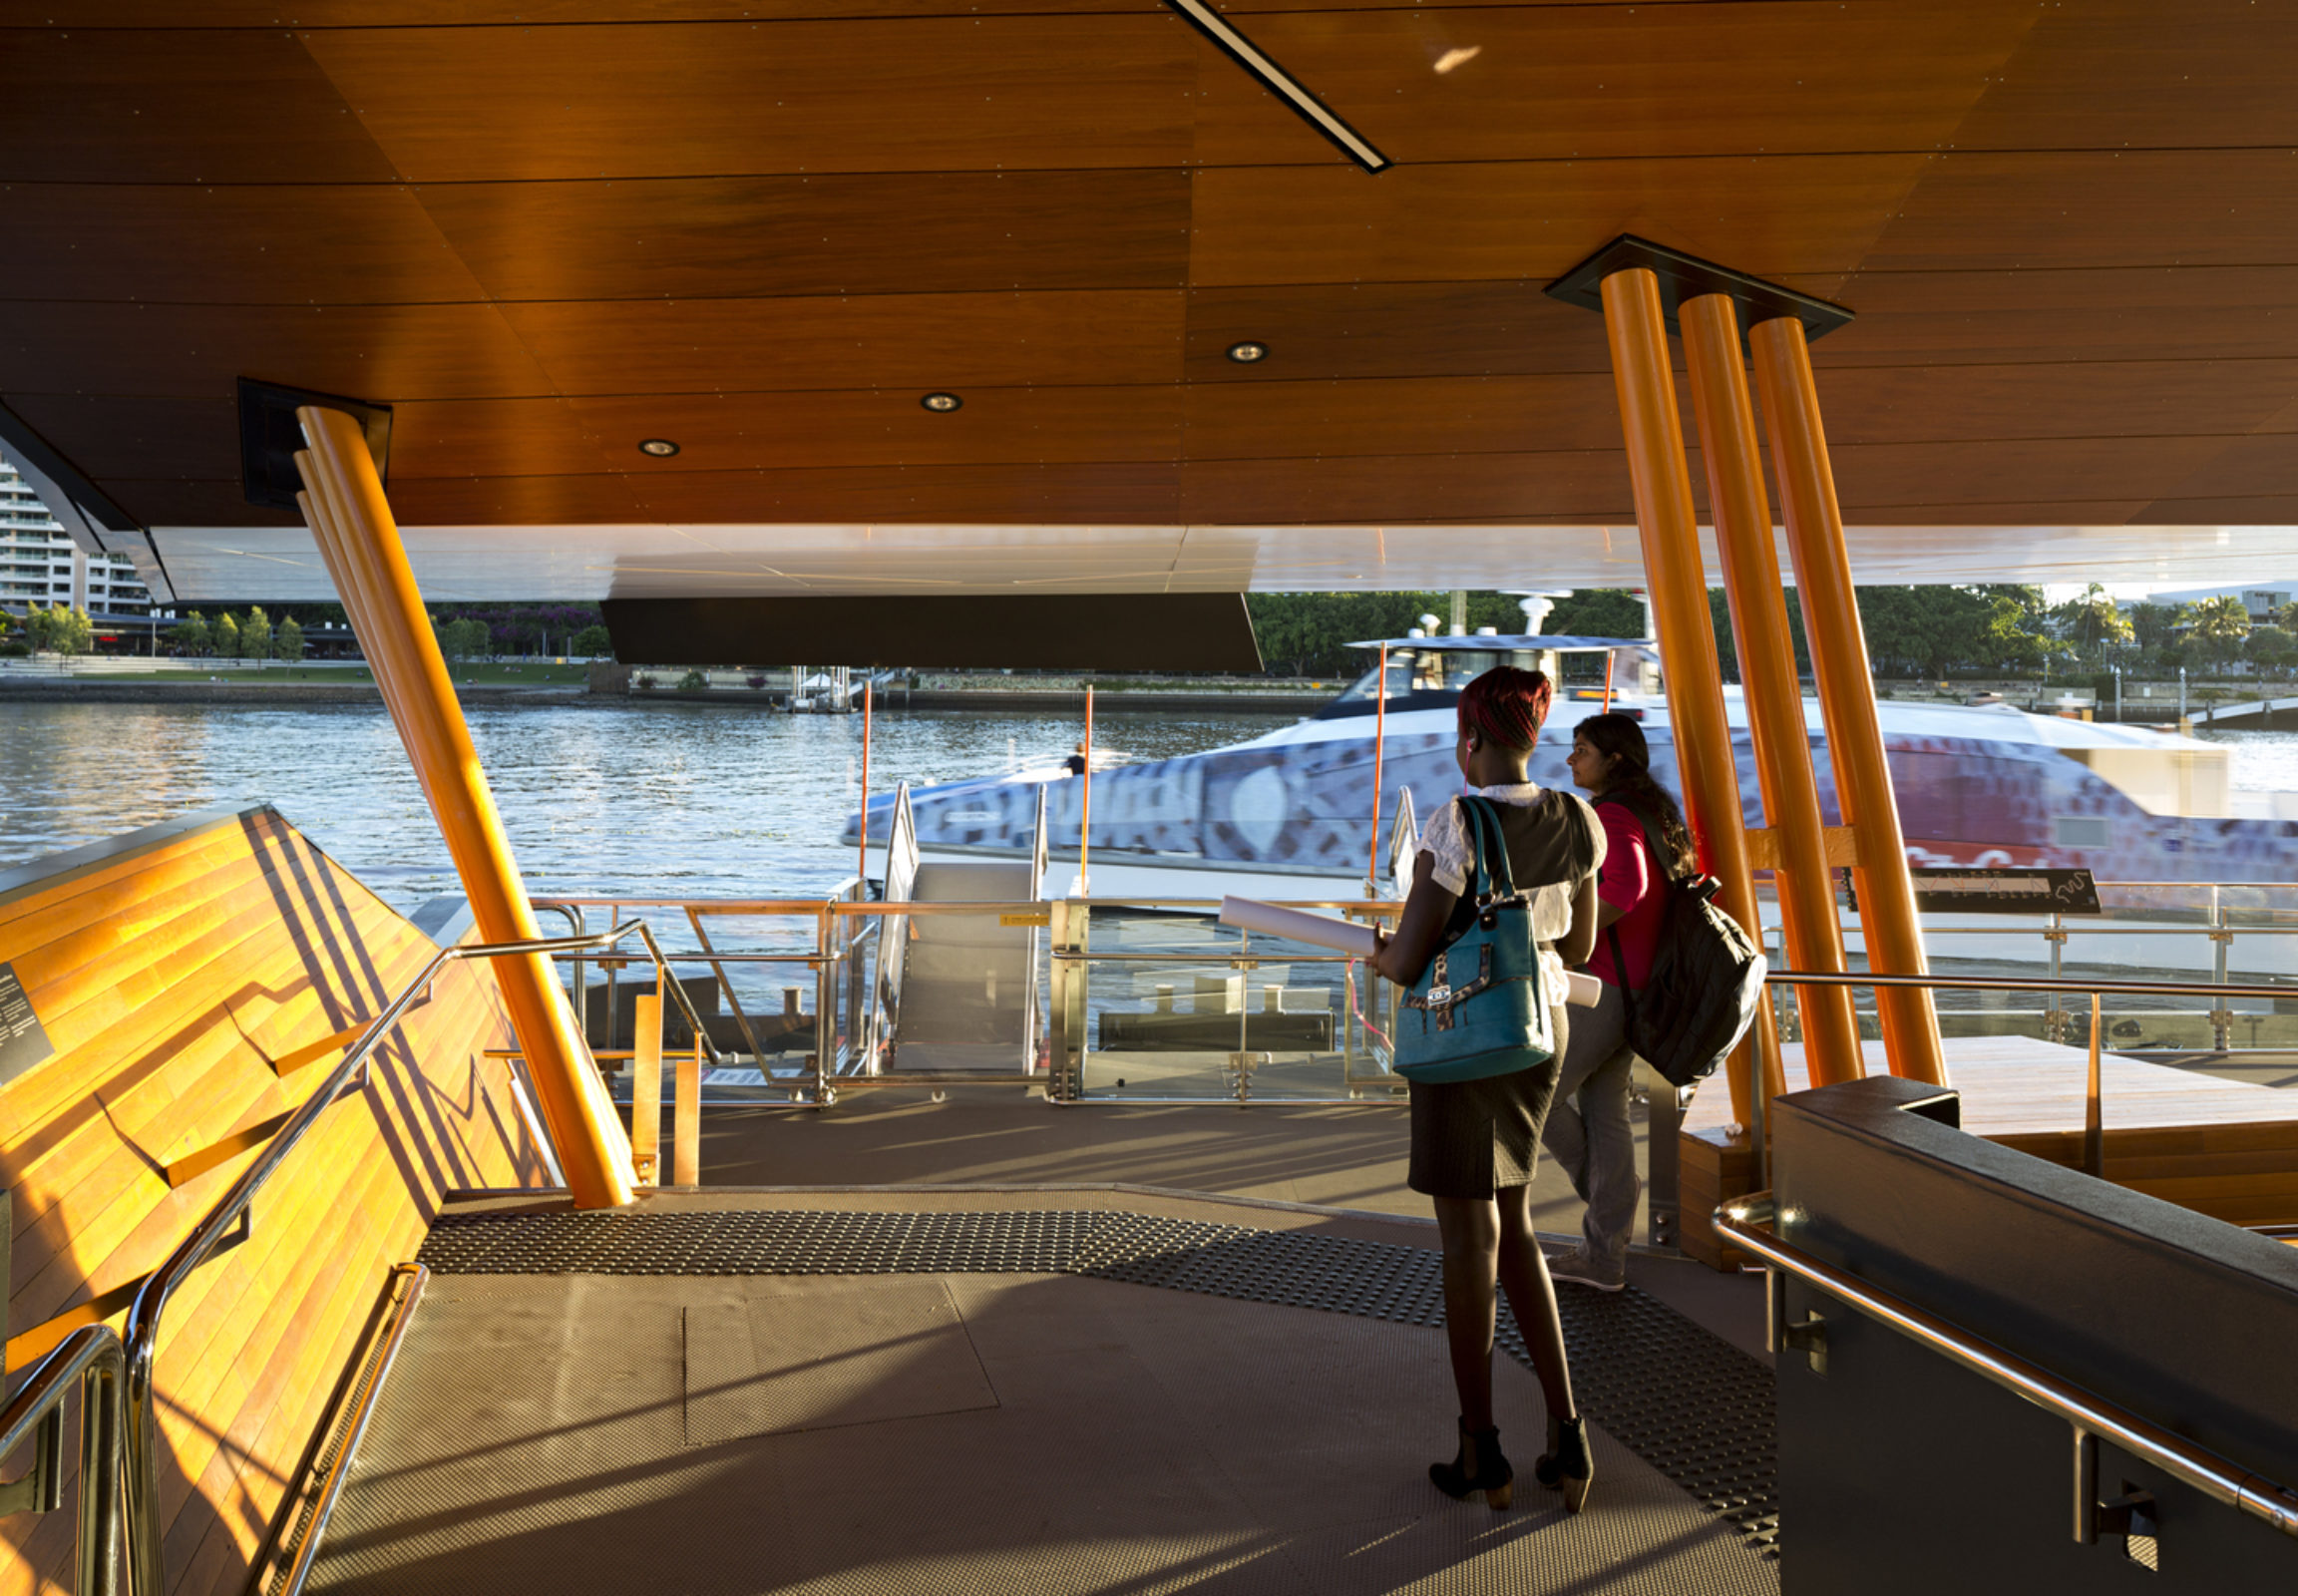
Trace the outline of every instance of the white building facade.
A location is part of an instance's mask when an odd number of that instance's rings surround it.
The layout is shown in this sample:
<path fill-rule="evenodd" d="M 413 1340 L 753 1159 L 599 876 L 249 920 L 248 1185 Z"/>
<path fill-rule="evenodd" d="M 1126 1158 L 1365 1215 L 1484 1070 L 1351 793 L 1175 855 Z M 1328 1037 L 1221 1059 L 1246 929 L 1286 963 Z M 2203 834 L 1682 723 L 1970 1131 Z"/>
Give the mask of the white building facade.
<path fill-rule="evenodd" d="M 19 616 L 32 604 L 62 604 L 84 608 L 101 623 L 102 616 L 134 617 L 140 622 L 151 612 L 152 598 L 127 555 L 91 556 L 80 549 L 11 462 L 0 455 L 0 606 Z"/>

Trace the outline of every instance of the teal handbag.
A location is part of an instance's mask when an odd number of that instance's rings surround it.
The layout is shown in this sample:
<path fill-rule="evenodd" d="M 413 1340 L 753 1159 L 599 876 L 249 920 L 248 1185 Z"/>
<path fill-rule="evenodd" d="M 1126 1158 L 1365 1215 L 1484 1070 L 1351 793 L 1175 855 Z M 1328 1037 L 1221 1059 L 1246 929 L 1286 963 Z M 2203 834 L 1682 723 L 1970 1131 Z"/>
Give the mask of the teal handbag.
<path fill-rule="evenodd" d="M 1487 799 L 1464 796 L 1458 800 L 1474 847 L 1474 868 L 1466 897 L 1474 907 L 1473 920 L 1436 956 L 1401 1000 L 1393 1042 L 1394 1072 L 1413 1083 L 1447 1083 L 1501 1075 L 1542 1064 L 1554 1057 L 1554 1034 L 1528 898 L 1517 895 L 1495 806 Z"/>

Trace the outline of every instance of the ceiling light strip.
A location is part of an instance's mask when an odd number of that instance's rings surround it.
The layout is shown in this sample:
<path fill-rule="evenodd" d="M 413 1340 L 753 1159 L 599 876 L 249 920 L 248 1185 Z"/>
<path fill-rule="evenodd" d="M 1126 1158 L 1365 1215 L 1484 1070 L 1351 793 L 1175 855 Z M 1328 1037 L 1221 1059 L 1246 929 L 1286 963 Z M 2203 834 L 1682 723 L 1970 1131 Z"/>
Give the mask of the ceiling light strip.
<path fill-rule="evenodd" d="M 1201 0 L 1165 0 L 1265 86 L 1285 100 L 1300 115 L 1366 172 L 1377 174 L 1394 164 L 1258 49 Z"/>

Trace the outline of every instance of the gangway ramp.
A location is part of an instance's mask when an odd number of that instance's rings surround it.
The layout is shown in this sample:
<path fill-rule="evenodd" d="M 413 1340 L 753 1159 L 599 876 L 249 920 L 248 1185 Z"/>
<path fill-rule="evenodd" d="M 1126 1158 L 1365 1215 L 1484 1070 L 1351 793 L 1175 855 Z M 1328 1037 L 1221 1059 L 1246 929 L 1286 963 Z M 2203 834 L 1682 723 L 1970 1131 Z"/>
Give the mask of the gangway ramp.
<path fill-rule="evenodd" d="M 979 914 L 923 914 L 888 918 L 880 992 L 884 1045 L 872 1056 L 876 1074 L 885 1077 L 1013 1077 L 1031 1072 L 1037 1040 L 1038 916 L 1009 909 L 1038 900 L 1046 854 L 1044 793 L 1039 790 L 1034 844 L 1028 857 L 1018 861 L 922 862 L 918 859 L 905 786 L 897 795 L 889 851 L 888 902 L 1005 905 Z"/>

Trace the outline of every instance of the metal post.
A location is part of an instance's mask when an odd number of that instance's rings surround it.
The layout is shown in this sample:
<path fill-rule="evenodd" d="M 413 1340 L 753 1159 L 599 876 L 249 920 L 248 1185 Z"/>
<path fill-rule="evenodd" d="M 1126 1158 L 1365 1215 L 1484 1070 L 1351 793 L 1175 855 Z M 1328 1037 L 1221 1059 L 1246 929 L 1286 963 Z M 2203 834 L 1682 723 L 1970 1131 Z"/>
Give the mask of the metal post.
<path fill-rule="evenodd" d="M 816 996 L 816 1106 L 828 1107 L 834 1099 L 834 1091 L 830 1082 L 836 1068 L 836 983 L 830 955 L 836 936 L 835 919 L 827 901 L 817 914 L 817 958 L 814 964 Z"/>
<path fill-rule="evenodd" d="M 1088 863 L 1094 722 L 1094 688 L 1089 682 L 1085 687 L 1084 752 L 1084 768 L 1082 774 L 1080 843 L 1078 873 L 1071 897 L 1082 898 L 1089 896 Z"/>
<path fill-rule="evenodd" d="M 2214 883 L 2211 888 L 2211 924 L 2209 934 L 2213 947 L 2213 978 L 2216 985 L 2223 987 L 2229 981 L 2231 930 L 2226 923 L 2221 888 Z M 2222 1054 L 2230 1052 L 2233 1010 L 2222 998 L 2209 1016 L 2213 1027 L 2214 1050 Z"/>
<path fill-rule="evenodd" d="M 1371 830 L 1365 891 L 1365 898 L 1370 899 L 1378 897 L 1378 870 L 1383 777 L 1385 705 L 1388 674 L 1388 650 L 1383 644 L 1378 650 L 1376 668 L 1374 761 L 1372 775 Z"/>
<path fill-rule="evenodd" d="M 704 1038 L 697 1032 L 692 1047 L 677 1059 L 673 1113 L 673 1184 L 684 1188 L 700 1185 L 699 1142 L 699 1097 Z"/>
<path fill-rule="evenodd" d="M 1665 682 L 1685 806 L 1706 868 L 1722 882 L 1721 906 L 1744 928 L 1759 928 L 1747 855 L 1743 811 L 1723 700 L 1721 677 L 1657 278 L 1647 267 L 1629 267 L 1604 278 L 1601 291 L 1652 605 L 1665 667 Z M 1741 1042 L 1726 1065 L 1735 1122 L 1750 1119 L 1752 1042 Z"/>
<path fill-rule="evenodd" d="M 1727 293 L 1690 298 L 1679 307 L 1684 350 L 1710 491 L 1710 501 L 1743 686 L 1743 696 L 1765 818 L 1779 851 L 1773 869 L 1786 960 L 1796 970 L 1843 973 L 1847 965 L 1775 545 L 1770 508 L 1765 496 L 1735 304 Z M 1798 987 L 1793 995 L 1812 1085 L 1855 1079 L 1865 1072 L 1850 989 L 1837 987 Z M 1766 1060 L 1766 1090 L 1776 1093 L 1783 1085 L 1775 1055 Z"/>
<path fill-rule="evenodd" d="M 1648 1204 L 1650 1245 L 1657 1248 L 1675 1251 L 1681 1247 L 1680 1208 L 1681 1128 L 1690 1090 L 1664 1084 L 1648 1093 Z M 1750 1108 L 1757 1118 L 1757 1136 L 1763 1101 L 1759 1096 Z"/>
<path fill-rule="evenodd" d="M 655 994 L 639 994 L 633 1002 L 631 1139 L 633 1165 L 642 1183 L 660 1186 L 660 1112 L 663 1039 L 662 1022 L 663 1002 L 658 982 Z"/>
<path fill-rule="evenodd" d="M 1790 315 L 1761 322 L 1750 333 L 1754 362 L 1827 738 L 1839 810 L 1857 838 L 1856 887 L 1870 969 L 1886 974 L 1927 974 L 1921 927 L 1873 687 L 1872 670 L 1861 626 L 1803 325 Z M 1891 1073 L 1933 1083 L 1945 1083 L 1947 1073 L 1930 990 L 1879 988 L 1875 997 Z"/>
<path fill-rule="evenodd" d="M 1089 969 L 1081 959 L 1060 957 L 1087 952 L 1088 906 L 1079 901 L 1055 901 L 1049 904 L 1049 942 L 1053 958 L 1051 970 L 1051 1011 L 1048 1042 L 1050 1099 L 1074 1102 L 1083 1096 L 1082 1060 L 1086 1039 L 1086 997 Z"/>
<path fill-rule="evenodd" d="M 2102 1089 L 2102 996 L 2096 992 L 2091 995 L 2091 1020 L 2088 1057 L 2085 1145 L 2085 1166 L 2088 1172 L 2099 1179 L 2105 1177 Z"/>
<path fill-rule="evenodd" d="M 857 870 L 857 876 L 866 889 L 869 830 L 870 765 L 872 746 L 872 724 L 873 720 L 872 683 L 866 678 L 863 699 L 863 735 L 861 769 L 861 794 Z"/>
<path fill-rule="evenodd" d="M 349 414 L 307 405 L 296 412 L 309 448 L 294 457 L 305 484 L 306 514 L 338 591 L 367 622 L 370 659 L 417 776 L 457 868 L 481 936 L 494 943 L 538 940 L 537 924 L 362 430 Z M 617 1207 L 631 1201 L 630 1149 L 547 958 L 539 954 L 496 961 L 496 978 L 577 1208 Z"/>

